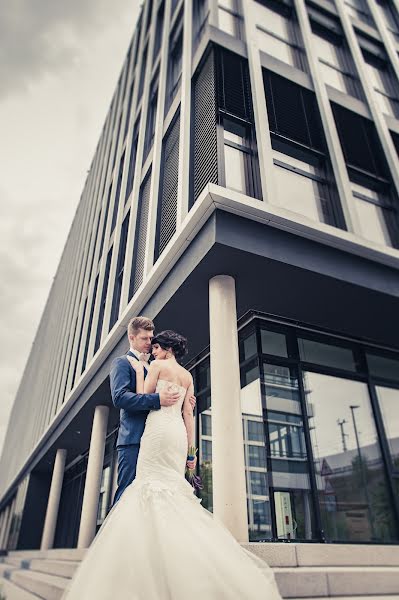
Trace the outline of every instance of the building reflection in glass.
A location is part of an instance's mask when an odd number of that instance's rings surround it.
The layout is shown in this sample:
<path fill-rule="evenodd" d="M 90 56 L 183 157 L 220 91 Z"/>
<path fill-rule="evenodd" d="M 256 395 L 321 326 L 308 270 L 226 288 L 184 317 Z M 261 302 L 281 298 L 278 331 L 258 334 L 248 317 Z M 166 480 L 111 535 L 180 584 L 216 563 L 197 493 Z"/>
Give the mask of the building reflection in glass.
<path fill-rule="evenodd" d="M 386 478 L 370 402 L 367 385 L 361 382 L 307 371 L 304 375 L 305 386 L 308 390 L 307 399 L 309 410 L 309 423 L 322 523 L 327 539 L 337 541 L 389 541 L 395 538 L 394 520 L 389 500 Z"/>

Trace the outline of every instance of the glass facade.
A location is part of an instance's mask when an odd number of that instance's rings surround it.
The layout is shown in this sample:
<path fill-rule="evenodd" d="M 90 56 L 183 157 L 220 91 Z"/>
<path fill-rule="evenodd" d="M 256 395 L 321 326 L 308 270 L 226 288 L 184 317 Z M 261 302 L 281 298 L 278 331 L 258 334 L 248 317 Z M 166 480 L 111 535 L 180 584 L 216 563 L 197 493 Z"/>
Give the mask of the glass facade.
<path fill-rule="evenodd" d="M 256 319 L 239 332 L 239 340 L 243 439 L 246 475 L 249 537 L 251 541 L 269 540 L 390 543 L 399 541 L 397 491 L 399 470 L 398 367 L 399 359 L 370 353 L 361 345 L 342 342 L 322 334 L 303 335 L 299 329 L 274 324 Z M 201 493 L 203 505 L 212 511 L 212 430 L 209 358 L 204 359 L 192 369 L 198 401 L 197 433 L 200 447 L 199 472 L 204 480 L 204 489 Z M 391 381 L 391 385 L 377 385 L 378 378 Z"/>

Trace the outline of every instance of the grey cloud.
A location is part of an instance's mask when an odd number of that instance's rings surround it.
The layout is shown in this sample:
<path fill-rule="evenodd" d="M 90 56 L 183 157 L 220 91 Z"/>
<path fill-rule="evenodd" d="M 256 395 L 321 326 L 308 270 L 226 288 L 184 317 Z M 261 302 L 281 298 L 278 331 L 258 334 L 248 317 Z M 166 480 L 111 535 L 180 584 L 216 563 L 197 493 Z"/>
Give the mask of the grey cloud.
<path fill-rule="evenodd" d="M 109 20 L 117 21 L 132 16 L 132 31 L 134 26 L 138 8 L 141 3 L 136 0 L 119 0 L 112 2 L 108 0 L 32 0 L 4 0 L 0 5 L 0 82 L 0 98 L 27 89 L 31 83 L 45 74 L 74 63 L 78 56 L 78 49 L 83 40 L 106 25 Z"/>

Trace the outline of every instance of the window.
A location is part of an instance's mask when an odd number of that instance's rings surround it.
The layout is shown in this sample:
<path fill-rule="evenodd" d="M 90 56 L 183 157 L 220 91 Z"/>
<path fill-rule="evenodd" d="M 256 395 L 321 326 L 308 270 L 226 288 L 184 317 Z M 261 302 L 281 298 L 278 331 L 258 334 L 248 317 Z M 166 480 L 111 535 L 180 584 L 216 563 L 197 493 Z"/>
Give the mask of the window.
<path fill-rule="evenodd" d="M 271 331 L 265 329 L 261 329 L 261 341 L 262 353 L 266 354 L 270 354 L 278 356 L 286 357 L 288 356 L 287 349 L 287 343 L 286 336 L 283 334 Z"/>
<path fill-rule="evenodd" d="M 249 443 L 247 447 L 248 457 L 248 462 L 249 466 L 253 467 L 257 467 L 266 468 L 266 457 L 265 450 L 264 446 L 256 446 Z"/>
<path fill-rule="evenodd" d="M 129 224 L 130 212 L 128 212 L 122 224 L 120 240 L 115 282 L 113 295 L 109 330 L 111 330 L 118 318 L 119 314 L 121 294 L 123 279 L 125 257 L 127 240 Z"/>
<path fill-rule="evenodd" d="M 193 51 L 197 48 L 200 40 L 202 36 L 205 26 L 208 20 L 209 12 L 209 4 L 207 0 L 193 0 Z"/>
<path fill-rule="evenodd" d="M 138 100 L 139 104 L 142 97 L 143 90 L 146 71 L 147 55 L 148 48 L 146 45 L 143 55 L 141 66 L 138 94 Z"/>
<path fill-rule="evenodd" d="M 148 155 L 150 150 L 152 147 L 155 133 L 156 117 L 157 112 L 158 92 L 158 79 L 156 75 L 151 84 L 150 95 L 147 115 L 147 119 L 145 139 L 143 157 L 143 165 Z"/>
<path fill-rule="evenodd" d="M 140 120 L 140 114 L 136 121 L 133 132 L 131 150 L 129 165 L 127 183 L 126 188 L 125 201 L 125 205 L 130 195 L 133 187 L 134 175 L 136 159 L 137 147 L 139 130 Z"/>
<path fill-rule="evenodd" d="M 256 421 L 248 419 L 247 424 L 247 430 L 248 440 L 253 441 L 264 442 L 264 427 L 263 422 Z"/>
<path fill-rule="evenodd" d="M 396 243 L 398 234 L 398 225 L 397 210 L 393 202 L 390 177 L 382 150 L 373 123 L 343 108 L 333 104 L 333 111 L 352 186 L 353 194 L 359 220 L 360 229 L 357 233 L 363 237 L 380 244 L 389 244 Z"/>
<path fill-rule="evenodd" d="M 96 336 L 94 350 L 94 355 L 100 346 L 101 341 L 103 324 L 107 295 L 109 280 L 109 275 L 112 257 L 113 248 L 111 248 L 108 253 L 107 258 L 105 271 L 103 283 L 103 290 L 102 290 L 100 306 L 98 320 Z"/>
<path fill-rule="evenodd" d="M 364 0 L 345 0 L 344 2 L 347 11 L 350 16 L 365 23 L 369 25 L 374 25 L 369 11 Z"/>
<path fill-rule="evenodd" d="M 398 446 L 399 434 L 399 390 L 391 387 L 376 386 L 376 390 L 382 415 L 385 430 L 389 448 L 392 465 L 395 471 L 399 471 L 399 450 Z"/>
<path fill-rule="evenodd" d="M 280 152 L 273 150 L 274 178 L 276 193 L 272 203 L 319 222 L 331 222 L 329 189 L 326 176 L 323 169 L 322 162 L 315 157 L 309 155 L 307 160 L 301 160 Z"/>
<path fill-rule="evenodd" d="M 381 356 L 369 353 L 367 353 L 367 361 L 369 370 L 372 376 L 386 379 L 390 379 L 399 382 L 399 359 L 390 358 L 385 356 Z"/>
<path fill-rule="evenodd" d="M 268 493 L 268 489 L 266 483 L 266 473 L 250 471 L 250 477 L 251 491 L 252 495 L 257 495 L 266 496 Z"/>
<path fill-rule="evenodd" d="M 202 450 L 202 455 L 201 462 L 212 462 L 212 442 L 208 440 L 202 440 L 201 448 Z"/>
<path fill-rule="evenodd" d="M 224 119 L 224 145 L 225 167 L 225 183 L 226 187 L 252 196 L 254 195 L 254 176 L 252 164 L 252 153 L 250 145 L 248 128 L 229 119 Z"/>
<path fill-rule="evenodd" d="M 118 176 L 117 187 L 115 196 L 114 201 L 113 213 L 112 217 L 111 230 L 110 234 L 111 236 L 115 228 L 116 223 L 119 204 L 122 180 L 124 165 L 125 155 L 125 151 L 124 151 L 120 160 Z"/>
<path fill-rule="evenodd" d="M 384 466 L 369 396 L 367 383 L 311 372 L 305 372 L 304 377 L 304 386 L 308 391 L 306 398 L 308 409 L 308 418 L 322 523 L 327 539 L 333 541 L 358 542 L 365 541 L 382 542 L 396 539 L 396 533 Z"/>
<path fill-rule="evenodd" d="M 386 214 L 390 207 L 384 199 L 383 195 L 375 190 L 369 188 L 352 182 L 351 185 L 360 227 L 359 235 L 373 242 L 385 245 L 391 245 L 390 236 L 387 227 Z"/>
<path fill-rule="evenodd" d="M 230 35 L 240 38 L 241 37 L 240 30 L 240 16 L 237 9 L 237 0 L 219 0 L 218 5 L 218 20 L 219 28 Z"/>
<path fill-rule="evenodd" d="M 182 66 L 182 46 L 183 42 L 182 19 L 180 16 L 174 29 L 170 37 L 169 46 L 169 52 L 168 73 L 166 99 L 165 110 L 166 115 L 178 90 L 181 82 Z"/>
<path fill-rule="evenodd" d="M 364 53 L 365 64 L 370 82 L 375 92 L 375 98 L 381 111 L 385 114 L 397 118 L 399 117 L 399 112 L 398 91 L 395 84 L 388 65 L 386 62 L 382 61 L 368 53 Z"/>
<path fill-rule="evenodd" d="M 153 54 L 154 60 L 157 58 L 162 42 L 163 25 L 164 19 L 164 2 L 162 2 L 157 14 L 156 28 Z"/>
<path fill-rule="evenodd" d="M 381 0 L 377 0 L 377 6 L 380 12 L 389 31 L 395 42 L 399 42 L 399 25 L 398 18 L 396 14 L 395 9 L 389 1 Z"/>
<path fill-rule="evenodd" d="M 291 13 L 284 6 L 281 13 L 273 4 L 273 8 L 266 5 L 258 3 L 256 7 L 257 21 L 257 39 L 260 50 L 292 66 L 305 70 L 304 54 L 301 46 L 300 33 Z"/>
<path fill-rule="evenodd" d="M 352 349 L 338 346 L 331 344 L 322 343 L 314 340 L 302 338 L 298 338 L 298 344 L 300 359 L 303 361 L 352 371 L 356 370 L 355 358 Z"/>
<path fill-rule="evenodd" d="M 155 260 L 159 257 L 173 236 L 176 230 L 177 206 L 178 180 L 179 150 L 180 114 L 178 114 L 175 119 L 164 138 L 162 152 L 162 163 L 158 206 L 156 238 L 155 243 Z"/>
<path fill-rule="evenodd" d="M 320 28 L 313 26 L 313 39 L 316 49 L 324 81 L 328 85 L 345 93 L 355 96 L 359 95 L 355 82 L 355 78 L 349 67 L 349 58 L 347 53 L 342 44 L 342 39 L 338 36 L 332 36 Z"/>

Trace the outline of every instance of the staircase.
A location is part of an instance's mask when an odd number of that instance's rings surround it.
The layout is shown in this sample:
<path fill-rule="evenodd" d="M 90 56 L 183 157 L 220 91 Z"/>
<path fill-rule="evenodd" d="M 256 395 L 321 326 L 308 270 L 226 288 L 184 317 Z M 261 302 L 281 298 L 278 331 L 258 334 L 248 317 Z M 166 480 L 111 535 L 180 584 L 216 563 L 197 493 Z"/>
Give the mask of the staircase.
<path fill-rule="evenodd" d="M 335 598 L 335 600 L 346 600 L 355 596 L 359 600 L 399 600 L 399 546 L 355 545 L 248 543 L 243 546 L 267 562 L 273 569 L 282 597 L 289 599 L 309 598 L 316 599 Z M 83 549 L 56 549 L 45 551 L 17 551 L 0 558 L 0 600 L 59 600 L 67 584 L 85 553 Z"/>

